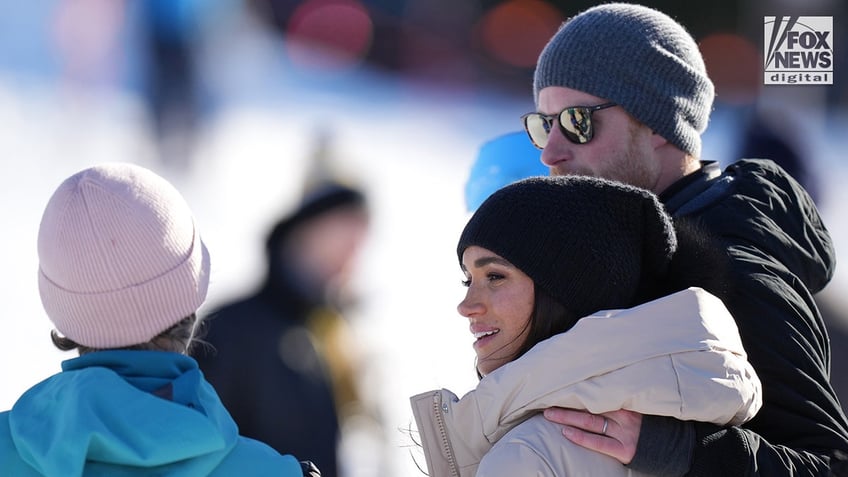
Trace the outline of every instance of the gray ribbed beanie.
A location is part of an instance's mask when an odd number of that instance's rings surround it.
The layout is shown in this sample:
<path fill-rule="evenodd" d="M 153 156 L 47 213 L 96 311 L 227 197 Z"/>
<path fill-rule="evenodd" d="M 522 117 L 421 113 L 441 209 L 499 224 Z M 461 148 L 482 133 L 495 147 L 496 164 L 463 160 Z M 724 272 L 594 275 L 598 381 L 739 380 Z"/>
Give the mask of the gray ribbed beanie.
<path fill-rule="evenodd" d="M 196 311 L 205 300 L 209 281 L 210 260 L 188 205 L 178 191 L 163 178 L 144 168 L 132 164 L 107 163 L 82 170 L 62 182 L 51 197 L 43 214 L 38 234 L 39 290 L 45 311 L 60 333 L 79 344 L 98 349 L 116 348 L 145 343 Z"/>
<path fill-rule="evenodd" d="M 684 151 L 700 158 L 701 142 L 700 134 L 706 129 L 714 97 L 714 87 L 706 72 L 704 61 L 692 36 L 678 23 L 663 13 L 644 6 L 621 3 L 610 3 L 590 8 L 565 22 L 543 50 L 539 58 L 534 78 L 534 97 L 538 100 L 539 91 L 548 86 L 562 86 L 585 92 L 617 103 L 638 120 Z"/>
<path fill-rule="evenodd" d="M 471 245 L 481 246 L 503 257 L 530 277 L 536 284 L 577 316 L 584 316 L 603 309 L 631 307 L 643 287 L 655 285 L 652 278 L 664 273 L 677 246 L 676 236 L 670 218 L 656 196 L 648 191 L 609 180 L 582 176 L 544 176 L 521 180 L 498 190 L 484 201 L 468 222 L 458 242 L 457 253 L 461 264 L 464 250 Z"/>

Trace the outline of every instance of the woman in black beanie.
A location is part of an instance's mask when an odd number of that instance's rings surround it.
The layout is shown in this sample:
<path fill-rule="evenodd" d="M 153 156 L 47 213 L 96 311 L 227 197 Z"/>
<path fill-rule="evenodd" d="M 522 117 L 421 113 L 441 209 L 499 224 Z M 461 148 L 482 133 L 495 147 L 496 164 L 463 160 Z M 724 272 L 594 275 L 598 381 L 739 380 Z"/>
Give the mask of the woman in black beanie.
<path fill-rule="evenodd" d="M 573 176 L 528 178 L 500 189 L 485 201 L 468 222 L 456 248 L 468 290 L 457 310 L 468 319 L 477 357 L 478 387 L 460 399 L 446 389 L 414 395 L 411 401 L 430 476 L 477 475 L 640 475 L 611 457 L 573 445 L 562 446 L 562 427 L 543 419 L 541 411 L 552 406 L 589 410 L 596 415 L 626 408 L 646 414 L 721 424 L 738 424 L 752 418 L 761 404 L 760 382 L 747 360 L 734 322 L 719 298 L 725 285 L 722 256 L 714 253 L 694 224 L 674 224 L 651 192 L 603 179 Z M 610 436 L 618 430 L 614 419 L 599 419 L 596 434 Z M 695 437 L 684 432 L 678 439 L 684 443 Z"/>

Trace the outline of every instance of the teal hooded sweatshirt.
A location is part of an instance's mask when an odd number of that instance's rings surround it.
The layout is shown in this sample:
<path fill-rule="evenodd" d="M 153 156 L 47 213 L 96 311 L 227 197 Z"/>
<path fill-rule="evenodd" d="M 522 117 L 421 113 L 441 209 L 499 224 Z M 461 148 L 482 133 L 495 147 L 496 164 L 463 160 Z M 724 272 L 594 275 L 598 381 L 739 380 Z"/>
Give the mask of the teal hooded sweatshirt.
<path fill-rule="evenodd" d="M 24 393 L 10 411 L 0 413 L 0 476 L 28 477 L 33 476 L 67 477 L 82 476 L 267 476 L 302 477 L 303 473 L 297 459 L 290 455 L 282 455 L 261 442 L 239 436 L 237 426 L 192 358 L 177 353 L 123 350 L 94 352 L 62 363 L 63 371 L 41 382 Z"/>

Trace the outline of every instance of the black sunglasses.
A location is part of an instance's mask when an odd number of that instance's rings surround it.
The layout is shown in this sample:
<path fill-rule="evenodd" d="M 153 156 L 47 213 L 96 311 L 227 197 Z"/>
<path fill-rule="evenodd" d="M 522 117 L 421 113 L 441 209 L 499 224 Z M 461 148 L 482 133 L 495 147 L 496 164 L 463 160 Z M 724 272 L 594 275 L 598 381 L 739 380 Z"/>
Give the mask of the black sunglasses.
<path fill-rule="evenodd" d="M 591 116 L 593 112 L 615 106 L 616 103 L 611 102 L 593 106 L 577 106 L 564 108 L 558 115 L 547 115 L 536 112 L 528 113 L 521 116 L 526 131 L 531 141 L 536 148 L 543 149 L 547 144 L 555 119 L 563 135 L 571 142 L 577 144 L 585 144 L 592 140 L 594 133 Z"/>

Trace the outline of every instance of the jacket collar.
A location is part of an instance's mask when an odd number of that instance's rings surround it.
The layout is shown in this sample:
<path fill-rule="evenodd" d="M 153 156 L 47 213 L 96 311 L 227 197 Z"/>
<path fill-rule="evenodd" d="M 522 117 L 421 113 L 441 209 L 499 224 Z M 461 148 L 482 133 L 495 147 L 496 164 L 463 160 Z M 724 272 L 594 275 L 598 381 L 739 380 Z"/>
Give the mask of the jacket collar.
<path fill-rule="evenodd" d="M 658 196 L 661 202 L 665 205 L 668 212 L 673 215 L 683 206 L 699 195 L 711 186 L 714 181 L 721 175 L 721 170 L 717 161 L 701 161 L 701 166 L 698 170 L 687 175 L 672 184 Z"/>

